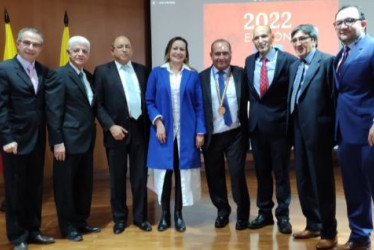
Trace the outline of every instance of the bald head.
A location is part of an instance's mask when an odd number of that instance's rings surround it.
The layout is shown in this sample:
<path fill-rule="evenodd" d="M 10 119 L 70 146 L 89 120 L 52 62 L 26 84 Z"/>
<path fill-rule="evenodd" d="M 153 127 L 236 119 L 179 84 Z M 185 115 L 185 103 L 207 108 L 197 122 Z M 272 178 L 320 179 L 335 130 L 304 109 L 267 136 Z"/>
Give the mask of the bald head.
<path fill-rule="evenodd" d="M 132 58 L 133 54 L 133 51 L 130 39 L 128 37 L 121 35 L 122 36 L 118 36 L 113 40 L 111 53 L 115 60 L 121 64 L 124 65 L 128 63 Z"/>
<path fill-rule="evenodd" d="M 268 52 L 272 50 L 273 47 L 272 47 L 274 36 L 271 29 L 268 25 L 259 25 L 254 28 L 253 34 L 253 38 L 252 40 L 257 50 L 261 55 L 265 56 Z"/>

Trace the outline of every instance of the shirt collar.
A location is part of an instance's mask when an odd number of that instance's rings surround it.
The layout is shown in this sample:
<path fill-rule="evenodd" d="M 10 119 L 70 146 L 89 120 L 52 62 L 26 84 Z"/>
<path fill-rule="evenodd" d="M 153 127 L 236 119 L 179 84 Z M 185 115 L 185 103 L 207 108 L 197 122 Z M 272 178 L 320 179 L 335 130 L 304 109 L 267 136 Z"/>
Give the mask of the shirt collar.
<path fill-rule="evenodd" d="M 77 67 L 76 69 L 76 65 L 75 67 L 69 60 L 70 67 L 71 66 L 77 74 L 81 73 L 82 72 L 85 76 L 84 70 L 80 71 Z"/>
<path fill-rule="evenodd" d="M 222 70 L 218 70 L 215 66 L 212 66 L 212 70 L 214 75 L 218 73 L 218 72 Z M 228 74 L 230 67 L 229 65 L 228 67 L 227 67 L 223 70 L 222 71 L 226 74 Z"/>
<path fill-rule="evenodd" d="M 30 64 L 32 64 L 35 69 L 35 61 L 34 61 L 31 63 L 20 56 L 18 53 L 16 59 L 21 63 L 22 67 L 26 70 Z"/>
<path fill-rule="evenodd" d="M 115 60 L 116 61 L 114 61 L 118 70 L 120 70 L 122 66 L 128 65 L 127 66 L 131 69 L 129 70 L 133 71 L 133 69 L 131 61 L 130 61 L 126 64 L 124 65 Z"/>
<path fill-rule="evenodd" d="M 268 61 L 272 61 L 276 55 L 276 51 L 277 52 L 275 48 L 273 46 L 272 48 L 265 56 L 265 57 Z M 261 60 L 262 56 L 259 52 L 258 55 L 259 60 Z"/>
<path fill-rule="evenodd" d="M 313 48 L 310 52 L 304 59 L 304 60 L 307 65 L 310 65 L 313 58 L 315 54 L 316 50 L 316 48 Z"/>
<path fill-rule="evenodd" d="M 162 68 L 166 68 L 168 72 L 173 73 L 175 73 L 171 71 L 169 62 L 167 62 L 160 66 Z M 182 68 L 180 72 L 181 72 L 185 69 L 191 71 L 191 69 L 185 64 L 183 64 Z"/>

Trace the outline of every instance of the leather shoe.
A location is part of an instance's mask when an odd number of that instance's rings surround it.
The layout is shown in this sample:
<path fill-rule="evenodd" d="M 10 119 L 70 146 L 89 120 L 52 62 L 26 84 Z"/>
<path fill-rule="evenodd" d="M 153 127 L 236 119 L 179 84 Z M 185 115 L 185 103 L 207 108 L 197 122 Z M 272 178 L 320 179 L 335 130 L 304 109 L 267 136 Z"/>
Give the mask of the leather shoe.
<path fill-rule="evenodd" d="M 292 225 L 290 223 L 288 218 L 281 218 L 283 219 L 279 219 L 277 223 L 278 225 L 278 229 L 280 233 L 285 234 L 291 234 L 292 232 Z"/>
<path fill-rule="evenodd" d="M 28 250 L 28 246 L 27 243 L 23 242 L 22 242 L 19 244 L 14 246 L 14 250 Z"/>
<path fill-rule="evenodd" d="M 350 241 L 349 241 L 342 245 L 338 245 L 335 249 L 340 250 L 370 250 L 371 248 L 371 244 L 370 242 L 364 243 L 358 243 Z"/>
<path fill-rule="evenodd" d="M 126 227 L 126 223 L 122 222 L 118 222 L 113 226 L 113 230 L 114 234 L 118 234 L 122 233 L 125 229 Z"/>
<path fill-rule="evenodd" d="M 321 250 L 329 249 L 333 249 L 336 245 L 337 244 L 337 240 L 336 235 L 334 238 L 330 239 L 320 239 L 318 243 L 316 245 L 316 249 Z"/>
<path fill-rule="evenodd" d="M 229 217 L 227 216 L 219 216 L 221 215 L 217 216 L 216 220 L 215 221 L 215 228 L 222 228 L 226 226 L 227 224 L 228 226 L 229 221 Z"/>
<path fill-rule="evenodd" d="M 77 231 L 71 231 L 67 233 L 65 237 L 67 237 L 65 238 L 71 241 L 82 241 L 83 239 L 82 235 Z"/>
<path fill-rule="evenodd" d="M 45 236 L 39 233 L 37 234 L 33 237 L 28 240 L 29 243 L 44 244 L 50 244 L 55 242 L 54 238 L 53 237 Z"/>
<path fill-rule="evenodd" d="M 294 233 L 293 236 L 296 239 L 307 239 L 317 237 L 321 236 L 320 235 L 320 231 L 316 231 L 308 230 L 307 229 L 299 232 Z"/>
<path fill-rule="evenodd" d="M 240 220 L 237 220 L 235 228 L 237 229 L 235 230 L 241 230 L 248 229 L 249 223 L 247 220 L 243 220 L 239 219 Z"/>
<path fill-rule="evenodd" d="M 256 218 L 250 223 L 248 227 L 251 229 L 258 229 L 264 227 L 268 225 L 273 225 L 274 223 L 274 221 L 272 215 L 259 214 L 257 218 Z"/>
<path fill-rule="evenodd" d="M 82 227 L 79 227 L 78 230 L 80 233 L 97 233 L 101 231 L 100 227 L 86 225 Z"/>
<path fill-rule="evenodd" d="M 138 228 L 144 231 L 151 231 L 152 229 L 152 228 L 151 224 L 147 221 L 144 221 L 140 223 L 134 223 Z"/>
<path fill-rule="evenodd" d="M 182 216 L 182 212 L 180 211 L 175 211 L 174 215 L 175 227 L 178 232 L 184 232 L 186 229 L 186 227 Z"/>

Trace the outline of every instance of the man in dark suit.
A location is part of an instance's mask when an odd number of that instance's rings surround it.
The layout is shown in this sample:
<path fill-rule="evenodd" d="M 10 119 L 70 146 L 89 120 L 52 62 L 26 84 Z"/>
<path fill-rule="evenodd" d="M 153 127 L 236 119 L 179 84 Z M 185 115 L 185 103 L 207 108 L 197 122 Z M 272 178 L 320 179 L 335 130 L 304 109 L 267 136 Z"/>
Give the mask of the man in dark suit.
<path fill-rule="evenodd" d="M 344 46 L 338 54 L 334 62 L 335 80 L 337 91 L 336 121 L 335 125 L 336 137 L 338 141 L 338 156 L 341 169 L 349 222 L 351 233 L 347 242 L 337 249 L 371 249 L 371 233 L 373 229 L 372 212 L 372 200 L 374 196 L 374 123 L 374 39 L 366 33 L 367 20 L 360 7 L 353 5 L 342 6 L 336 15 L 334 25 L 339 39 Z"/>
<path fill-rule="evenodd" d="M 49 142 L 54 154 L 53 167 L 53 174 L 55 201 L 60 229 L 63 236 L 72 241 L 80 241 L 83 239 L 81 233 L 86 233 L 99 232 L 101 228 L 97 227 L 89 226 L 86 221 L 90 214 L 93 180 L 93 150 L 95 143 L 95 136 L 96 132 L 95 123 L 95 95 L 92 85 L 92 75 L 87 71 L 83 69 L 89 57 L 90 49 L 90 43 L 85 37 L 79 36 L 74 36 L 69 39 L 67 52 L 69 57 L 69 62 L 65 65 L 51 72 L 46 82 L 46 107 L 49 138 Z"/>
<path fill-rule="evenodd" d="M 7 204 L 6 219 L 7 236 L 10 242 L 15 245 L 15 249 L 28 249 L 27 243 L 53 243 L 54 239 L 40 234 L 41 218 L 45 141 L 44 85 L 45 79 L 48 73 L 48 68 L 35 61 L 42 49 L 43 43 L 43 35 L 35 28 L 24 28 L 19 31 L 17 42 L 18 55 L 12 59 L 0 63 L 0 139 L 2 147 L 3 165 L 5 184 L 5 196 Z"/>
<path fill-rule="evenodd" d="M 247 103 L 242 82 L 242 68 L 230 65 L 232 52 L 230 43 L 222 38 L 212 42 L 210 55 L 212 60 L 213 65 L 200 73 L 200 77 L 202 85 L 205 116 L 207 131 L 203 151 L 208 188 L 211 200 L 218 210 L 215 226 L 217 228 L 225 227 L 229 222 L 229 216 L 231 212 L 231 208 L 228 201 L 226 187 L 225 164 L 224 156 L 226 156 L 231 178 L 231 186 L 234 200 L 237 204 L 237 215 L 236 230 L 245 230 L 248 226 L 250 204 L 245 172 L 245 162 L 246 154 L 248 147 L 247 128 Z"/>
<path fill-rule="evenodd" d="M 273 183 L 272 170 L 274 174 L 276 186 L 276 196 L 278 204 L 275 213 L 278 223 L 278 228 L 281 233 L 289 234 L 293 231 L 289 219 L 290 188 L 288 164 L 289 166 L 290 145 L 287 135 L 286 123 L 287 97 L 289 78 L 289 65 L 297 58 L 272 46 L 274 36 L 269 26 L 258 26 L 254 28 L 253 39 L 253 43 L 258 51 L 246 58 L 244 74 L 244 80 L 249 92 L 250 111 L 249 120 L 249 130 L 258 184 L 257 203 L 259 210 L 258 216 L 250 223 L 249 228 L 255 229 L 274 224 L 272 209 L 274 205 L 272 198 L 273 196 Z"/>
<path fill-rule="evenodd" d="M 151 231 L 152 227 L 147 220 L 147 190 L 146 186 L 147 180 L 146 156 L 149 133 L 149 121 L 146 112 L 145 99 L 144 99 L 146 84 L 149 72 L 144 66 L 137 63 L 131 62 L 133 52 L 130 40 L 125 36 L 119 36 L 114 39 L 111 52 L 115 60 L 111 62 L 97 67 L 94 74 L 94 80 L 97 92 L 98 102 L 98 118 L 103 128 L 104 136 L 104 143 L 106 150 L 110 174 L 111 190 L 111 200 L 112 214 L 115 224 L 113 230 L 116 235 L 123 232 L 127 224 L 128 210 L 126 203 L 126 186 L 127 158 L 129 155 L 130 163 L 130 176 L 131 188 L 133 199 L 133 218 L 134 224 L 144 231 Z"/>
<path fill-rule="evenodd" d="M 330 249 L 336 246 L 337 223 L 335 217 L 335 187 L 332 156 L 332 150 L 334 143 L 334 96 L 333 73 L 332 68 L 333 56 L 317 51 L 318 41 L 318 33 L 314 26 L 307 24 L 297 26 L 291 33 L 291 41 L 296 54 L 300 59 L 292 64 L 290 68 L 289 107 L 290 120 L 293 127 L 295 168 L 297 185 L 300 203 L 303 213 L 306 218 L 306 226 L 304 230 L 293 234 L 295 239 L 304 239 L 321 236 L 320 241 L 316 244 L 316 249 Z"/>

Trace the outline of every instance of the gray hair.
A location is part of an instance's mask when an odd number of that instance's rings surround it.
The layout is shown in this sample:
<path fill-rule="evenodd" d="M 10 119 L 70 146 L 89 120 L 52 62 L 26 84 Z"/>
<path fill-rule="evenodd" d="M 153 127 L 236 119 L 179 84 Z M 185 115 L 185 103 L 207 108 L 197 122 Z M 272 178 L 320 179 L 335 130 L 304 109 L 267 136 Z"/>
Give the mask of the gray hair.
<path fill-rule="evenodd" d="M 68 42 L 68 50 L 70 50 L 73 46 L 78 44 L 86 46 L 89 51 L 90 49 L 90 43 L 88 39 L 82 36 L 74 36 L 70 38 Z"/>
<path fill-rule="evenodd" d="M 318 44 L 318 31 L 316 27 L 310 24 L 300 24 L 291 31 L 291 39 L 293 38 L 296 33 L 300 31 L 309 36 L 316 41 L 316 48 Z"/>
<path fill-rule="evenodd" d="M 37 29 L 35 28 L 31 28 L 25 27 L 27 28 L 21 28 L 23 29 L 19 30 L 17 38 L 17 41 L 20 42 L 22 41 L 22 36 L 24 32 L 29 32 L 39 35 L 41 38 L 41 44 L 45 43 L 44 42 L 44 38 L 43 34 Z"/>

